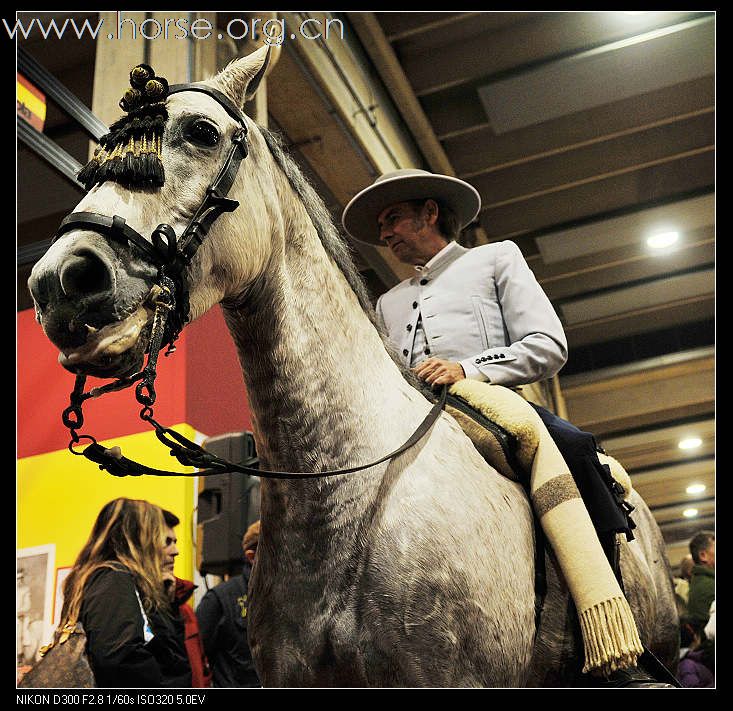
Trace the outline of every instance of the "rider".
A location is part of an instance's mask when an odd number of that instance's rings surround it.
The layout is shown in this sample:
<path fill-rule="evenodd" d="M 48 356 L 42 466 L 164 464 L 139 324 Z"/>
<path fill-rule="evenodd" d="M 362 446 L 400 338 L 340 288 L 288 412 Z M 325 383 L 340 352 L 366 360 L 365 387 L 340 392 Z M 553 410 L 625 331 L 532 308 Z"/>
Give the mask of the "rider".
<path fill-rule="evenodd" d="M 567 359 L 567 343 L 561 322 L 515 243 L 506 240 L 467 250 L 455 241 L 462 229 L 473 221 L 480 210 L 480 197 L 474 188 L 462 180 L 417 169 L 403 169 L 384 174 L 354 197 L 343 212 L 343 226 L 352 238 L 371 245 L 386 245 L 401 262 L 413 265 L 416 273 L 381 296 L 376 305 L 377 318 L 406 366 L 411 367 L 417 376 L 431 385 L 451 384 L 466 378 L 514 387 L 554 376 Z M 533 405 L 567 463 L 596 528 L 607 556 L 615 563 L 616 533 L 625 533 L 630 540 L 632 524 L 612 482 L 609 470 L 599 462 L 594 438 L 543 408 Z M 614 686 L 658 686 L 648 675 L 633 667 L 613 674 L 607 681 Z"/>

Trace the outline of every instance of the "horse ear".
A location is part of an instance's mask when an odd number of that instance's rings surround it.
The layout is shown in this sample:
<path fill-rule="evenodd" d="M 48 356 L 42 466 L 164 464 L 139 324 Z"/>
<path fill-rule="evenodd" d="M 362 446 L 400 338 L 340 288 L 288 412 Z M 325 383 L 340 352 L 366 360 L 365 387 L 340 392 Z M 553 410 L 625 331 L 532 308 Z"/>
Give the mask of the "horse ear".
<path fill-rule="evenodd" d="M 253 97 L 267 71 L 271 53 L 271 45 L 265 45 L 245 57 L 233 61 L 218 74 L 213 80 L 238 106 L 242 106 Z"/>
<path fill-rule="evenodd" d="M 271 60 L 272 50 L 272 46 L 268 44 L 266 48 L 261 48 L 254 54 L 262 52 L 265 49 L 264 59 L 263 59 L 259 69 L 249 82 L 245 94 L 245 102 L 251 100 L 259 87 L 262 80 L 268 72 L 269 65 Z"/>

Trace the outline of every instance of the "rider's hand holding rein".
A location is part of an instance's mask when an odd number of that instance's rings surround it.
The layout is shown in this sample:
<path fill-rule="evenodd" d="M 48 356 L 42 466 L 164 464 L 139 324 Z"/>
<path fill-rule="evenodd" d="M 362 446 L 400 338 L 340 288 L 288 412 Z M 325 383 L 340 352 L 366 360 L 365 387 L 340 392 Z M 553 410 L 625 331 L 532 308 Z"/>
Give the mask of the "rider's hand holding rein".
<path fill-rule="evenodd" d="M 432 357 L 424 360 L 411 370 L 421 379 L 432 385 L 452 384 L 466 378 L 466 376 L 461 363 Z"/>

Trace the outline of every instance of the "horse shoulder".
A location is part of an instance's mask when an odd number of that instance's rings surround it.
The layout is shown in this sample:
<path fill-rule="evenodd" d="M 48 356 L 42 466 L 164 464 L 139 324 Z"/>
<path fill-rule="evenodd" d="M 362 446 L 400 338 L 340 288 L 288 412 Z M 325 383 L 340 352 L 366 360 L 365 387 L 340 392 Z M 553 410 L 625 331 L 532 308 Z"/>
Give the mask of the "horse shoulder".
<path fill-rule="evenodd" d="M 451 681 L 470 686 L 473 680 L 500 679 L 510 684 L 520 672 L 515 660 L 529 656 L 533 629 L 533 537 L 531 512 L 523 490 L 487 465 L 461 431 L 457 433 L 450 426 L 441 438 L 432 438 L 421 450 L 393 463 L 396 470 L 385 472 L 385 486 L 369 532 L 362 577 L 360 581 L 360 618 L 370 631 L 374 647 L 400 657 L 402 665 L 431 649 L 430 658 L 453 667 L 458 676 Z"/>

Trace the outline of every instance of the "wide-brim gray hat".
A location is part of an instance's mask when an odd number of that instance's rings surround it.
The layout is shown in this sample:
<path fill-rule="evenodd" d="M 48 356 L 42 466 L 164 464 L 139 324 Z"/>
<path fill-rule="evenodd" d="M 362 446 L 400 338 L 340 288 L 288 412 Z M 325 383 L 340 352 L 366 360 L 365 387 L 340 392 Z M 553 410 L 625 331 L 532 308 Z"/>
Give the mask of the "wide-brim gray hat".
<path fill-rule="evenodd" d="M 359 192 L 347 205 L 342 216 L 342 223 L 347 233 L 356 240 L 372 245 L 380 245 L 378 219 L 379 214 L 389 205 L 414 200 L 430 199 L 440 200 L 446 204 L 456 213 L 462 229 L 472 222 L 480 211 L 481 199 L 475 188 L 463 180 L 418 169 L 401 169 L 380 175 L 372 185 Z"/>

